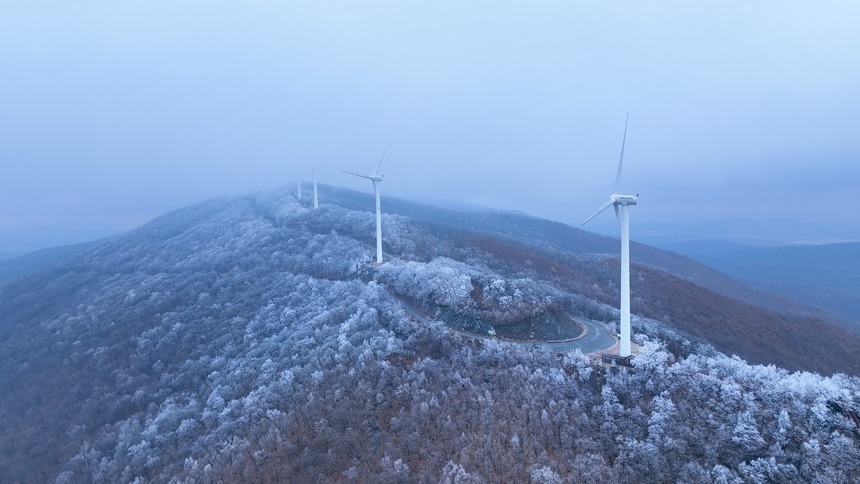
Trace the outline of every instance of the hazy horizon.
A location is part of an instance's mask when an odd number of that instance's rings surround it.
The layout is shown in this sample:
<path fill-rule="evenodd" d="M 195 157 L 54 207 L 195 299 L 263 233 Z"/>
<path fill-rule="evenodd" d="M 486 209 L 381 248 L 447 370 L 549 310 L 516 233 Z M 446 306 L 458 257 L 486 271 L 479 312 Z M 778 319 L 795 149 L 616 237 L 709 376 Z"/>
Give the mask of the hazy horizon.
<path fill-rule="evenodd" d="M 724 218 L 703 222 L 684 222 L 676 224 L 670 222 L 634 223 L 633 241 L 655 246 L 670 246 L 675 243 L 717 240 L 756 246 L 770 247 L 792 245 L 810 245 L 833 244 L 860 241 L 851 237 L 856 228 L 822 224 L 815 226 L 807 226 L 787 220 L 764 221 L 739 218 Z M 27 231 L 0 233 L 0 240 L 11 241 L 16 244 L 0 248 L 0 260 L 39 250 L 93 241 L 117 235 L 139 227 L 162 215 L 207 200 L 203 199 L 184 206 L 170 209 L 136 225 L 114 231 L 101 227 L 67 227 L 57 230 L 50 228 Z M 481 210 L 510 210 L 532 216 L 539 215 L 514 209 L 506 209 L 454 200 L 383 195 L 383 212 L 385 212 L 386 200 L 393 198 L 445 209 L 470 211 Z M 613 237 L 618 238 L 617 223 L 610 210 L 610 215 L 593 220 L 586 226 L 546 217 L 541 218 L 569 224 L 577 228 Z M 295 192 L 297 179 L 291 183 L 270 189 L 222 196 L 243 196 L 281 190 Z M 348 187 L 368 196 L 367 211 L 373 211 L 372 192 L 368 183 L 368 187 Z M 312 184 L 310 180 L 303 180 L 303 199 L 310 200 Z M 333 185 L 321 184 L 321 204 L 330 203 L 326 200 L 325 187 Z M 831 234 L 829 238 L 820 236 L 821 232 Z M 343 190 L 344 185 L 332 186 Z"/>
<path fill-rule="evenodd" d="M 860 215 L 844 204 L 858 193 L 860 147 L 853 116 L 860 102 L 858 3 L 846 1 L 702 5 L 670 1 L 645 4 L 438 2 L 430 4 L 311 2 L 229 4 L 94 1 L 81 4 L 0 4 L 0 50 L 8 70 L 0 80 L 0 145 L 5 169 L 0 184 L 0 250 L 72 243 L 130 230 L 163 213 L 215 196 L 240 195 L 310 179 L 314 168 L 321 183 L 369 191 L 369 185 L 340 171 L 371 171 L 385 148 L 383 195 L 418 200 L 441 200 L 513 210 L 576 225 L 603 203 L 612 190 L 626 112 L 630 113 L 622 190 L 641 194 L 631 214 L 632 237 L 682 237 L 727 219 L 753 220 L 749 230 L 765 239 L 819 242 L 860 239 Z M 612 235 L 615 225 L 611 214 L 605 214 L 584 228 Z"/>

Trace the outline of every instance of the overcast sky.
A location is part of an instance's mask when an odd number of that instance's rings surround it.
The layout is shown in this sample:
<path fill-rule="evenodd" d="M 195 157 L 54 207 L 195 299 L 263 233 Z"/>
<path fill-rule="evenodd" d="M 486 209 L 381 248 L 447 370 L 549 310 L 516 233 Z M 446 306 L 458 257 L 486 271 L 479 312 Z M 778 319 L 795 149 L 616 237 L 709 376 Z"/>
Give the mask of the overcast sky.
<path fill-rule="evenodd" d="M 370 183 L 341 173 L 340 169 L 371 172 L 387 144 L 382 194 L 414 199 L 451 200 L 522 211 L 576 225 L 602 204 L 612 190 L 627 110 L 630 114 L 622 189 L 641 194 L 631 214 L 632 234 L 729 218 L 767 222 L 786 221 L 814 227 L 821 233 L 787 236 L 827 239 L 860 236 L 860 122 L 860 1 L 830 1 L 610 2 L 598 1 L 342 1 L 0 1 L 0 249 L 70 242 L 127 231 L 162 213 L 214 196 L 243 194 L 309 179 L 314 165 L 320 182 L 370 191 Z M 595 221 L 594 230 L 614 230 L 611 210 Z"/>

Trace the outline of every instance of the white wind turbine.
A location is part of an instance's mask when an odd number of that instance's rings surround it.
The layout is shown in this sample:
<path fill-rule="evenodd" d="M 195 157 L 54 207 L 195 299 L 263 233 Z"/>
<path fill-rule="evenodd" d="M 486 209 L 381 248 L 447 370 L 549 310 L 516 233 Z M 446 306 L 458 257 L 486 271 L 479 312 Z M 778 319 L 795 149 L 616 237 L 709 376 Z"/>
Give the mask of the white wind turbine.
<path fill-rule="evenodd" d="M 317 181 L 315 175 L 315 170 L 312 171 L 313 181 L 313 207 L 314 209 L 318 208 L 318 198 Z"/>
<path fill-rule="evenodd" d="M 376 260 L 377 264 L 382 264 L 382 239 L 381 220 L 380 193 L 379 184 L 383 179 L 383 175 L 378 174 L 382 162 L 387 151 L 387 147 L 386 147 L 373 174 L 369 175 L 362 175 L 354 172 L 344 171 L 345 173 L 371 180 L 373 184 L 376 201 Z"/>
<path fill-rule="evenodd" d="M 297 183 L 297 187 L 296 196 L 297 200 L 301 200 L 302 196 L 302 191 L 301 182 L 300 179 Z"/>
<path fill-rule="evenodd" d="M 629 217 L 628 206 L 637 204 L 638 195 L 618 194 L 621 177 L 624 151 L 626 139 L 627 125 L 629 118 L 629 112 L 626 120 L 621 152 L 615 183 L 614 191 L 607 202 L 603 205 L 591 216 L 582 223 L 583 225 L 591 220 L 611 206 L 613 206 L 620 226 L 621 238 L 621 278 L 620 287 L 621 297 L 620 308 L 621 312 L 620 329 L 620 346 L 619 355 L 623 357 L 630 356 L 631 352 L 630 298 L 629 242 Z"/>

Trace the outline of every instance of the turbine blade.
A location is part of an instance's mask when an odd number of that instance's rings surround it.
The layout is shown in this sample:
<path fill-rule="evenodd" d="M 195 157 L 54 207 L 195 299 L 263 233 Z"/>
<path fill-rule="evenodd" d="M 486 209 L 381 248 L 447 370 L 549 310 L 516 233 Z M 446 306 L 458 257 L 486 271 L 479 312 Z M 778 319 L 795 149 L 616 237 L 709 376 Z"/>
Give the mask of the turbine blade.
<path fill-rule="evenodd" d="M 363 178 L 367 179 L 371 179 L 371 177 L 366 175 L 363 175 L 353 172 L 342 170 L 345 173 L 349 174 Z"/>
<path fill-rule="evenodd" d="M 610 199 L 610 200 L 603 205 L 592 215 L 580 224 L 582 225 L 586 224 L 588 222 L 604 211 L 610 206 L 614 205 L 614 201 Z"/>
<path fill-rule="evenodd" d="M 621 219 L 620 218 L 619 208 L 617 204 L 614 205 L 614 206 L 616 218 L 620 224 Z"/>
<path fill-rule="evenodd" d="M 379 170 L 381 166 L 381 164 L 387 152 L 388 147 L 387 145 L 381 157 L 375 170 L 373 174 L 374 176 L 379 174 Z"/>
<path fill-rule="evenodd" d="M 625 128 L 623 137 L 622 146 L 619 162 L 617 173 L 615 181 L 614 193 L 618 194 L 621 179 L 623 159 L 624 153 L 624 149 L 626 141 L 626 136 L 629 118 L 629 111 L 628 111 L 625 122 Z"/>

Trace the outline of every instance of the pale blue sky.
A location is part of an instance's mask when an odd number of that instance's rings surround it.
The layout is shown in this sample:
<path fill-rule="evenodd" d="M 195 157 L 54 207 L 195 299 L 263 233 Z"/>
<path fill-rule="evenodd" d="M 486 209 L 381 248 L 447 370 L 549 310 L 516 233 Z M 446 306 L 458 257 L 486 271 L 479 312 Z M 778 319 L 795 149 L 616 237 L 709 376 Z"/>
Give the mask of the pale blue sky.
<path fill-rule="evenodd" d="M 522 211 L 576 225 L 602 203 L 611 192 L 626 110 L 631 110 L 623 187 L 640 193 L 640 204 L 632 214 L 633 237 L 666 224 L 741 218 L 841 225 L 845 233 L 821 231 L 820 238 L 860 237 L 860 216 L 854 206 L 860 180 L 860 28 L 860 3 L 854 1 L 462 2 L 194 1 L 0 1 L 0 160 L 0 249 L 27 245 L 21 234 L 39 233 L 43 244 L 68 242 L 128 230 L 162 213 L 212 196 L 237 195 L 309 178 L 315 164 L 319 181 L 369 191 L 369 187 L 339 170 L 371 171 L 385 146 L 389 145 L 382 193 L 409 198 L 447 199 Z M 611 215 L 595 220 L 595 230 L 613 230 Z"/>

